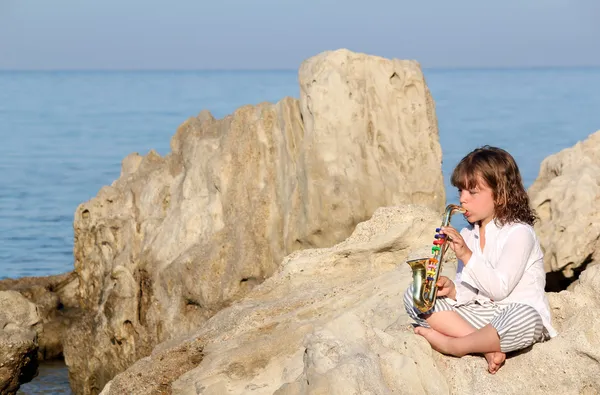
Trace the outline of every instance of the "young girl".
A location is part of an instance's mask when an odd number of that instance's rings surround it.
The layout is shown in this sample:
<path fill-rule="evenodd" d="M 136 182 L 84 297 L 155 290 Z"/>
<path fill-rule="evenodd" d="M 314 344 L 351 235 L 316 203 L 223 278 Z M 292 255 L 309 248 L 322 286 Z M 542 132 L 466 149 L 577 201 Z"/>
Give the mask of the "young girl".
<path fill-rule="evenodd" d="M 503 365 L 507 352 L 515 351 L 556 336 L 556 332 L 551 325 L 551 315 L 545 292 L 545 276 L 542 251 L 532 225 L 535 219 L 518 167 L 511 155 L 502 149 L 486 146 L 470 153 L 456 166 L 451 178 L 452 185 L 458 188 L 461 206 L 467 210 L 465 217 L 470 225 L 459 233 L 451 226 L 443 227 L 440 232 L 446 235 L 448 245 L 455 253 L 458 260 L 455 282 L 442 275 L 437 282 L 438 296 L 434 307 L 424 314 L 413 306 L 412 285 L 404 295 L 406 311 L 420 326 L 415 327 L 415 332 L 425 338 L 435 350 L 448 355 L 461 356 L 474 353 L 483 353 L 488 363 L 488 371 L 493 374 Z"/>

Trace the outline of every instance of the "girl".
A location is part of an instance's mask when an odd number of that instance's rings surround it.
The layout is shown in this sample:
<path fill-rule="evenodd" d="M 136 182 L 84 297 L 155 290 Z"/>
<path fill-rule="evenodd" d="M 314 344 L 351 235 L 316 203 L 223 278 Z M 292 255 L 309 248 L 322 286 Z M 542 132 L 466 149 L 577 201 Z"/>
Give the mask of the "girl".
<path fill-rule="evenodd" d="M 448 246 L 455 252 L 458 262 L 455 282 L 441 275 L 438 282 L 438 297 L 433 308 L 424 314 L 413 306 L 412 285 L 405 294 L 404 301 L 407 312 L 420 326 L 415 326 L 415 332 L 425 338 L 435 350 L 448 355 L 461 356 L 473 353 L 483 353 L 488 363 L 488 371 L 493 374 L 503 365 L 507 352 L 515 351 L 556 336 L 556 332 L 551 325 L 551 315 L 545 292 L 545 275 L 542 252 L 532 225 L 535 219 L 518 167 L 511 155 L 500 148 L 485 146 L 475 150 L 462 159 L 453 172 L 450 183 L 458 189 L 461 206 L 467 210 L 465 217 L 470 226 L 459 232 L 451 226 L 441 228 L 440 233 L 446 234 Z"/>

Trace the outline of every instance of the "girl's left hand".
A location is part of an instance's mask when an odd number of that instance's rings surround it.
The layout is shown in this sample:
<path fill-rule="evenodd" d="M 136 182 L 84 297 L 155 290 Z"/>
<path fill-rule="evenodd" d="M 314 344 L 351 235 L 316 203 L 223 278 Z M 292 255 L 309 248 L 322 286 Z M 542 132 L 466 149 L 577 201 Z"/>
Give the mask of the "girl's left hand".
<path fill-rule="evenodd" d="M 472 252 L 466 244 L 463 238 L 458 231 L 454 228 L 450 226 L 445 226 L 447 227 L 442 227 L 440 233 L 445 234 L 448 239 L 447 243 L 450 247 L 455 253 L 457 258 L 463 262 L 466 265 L 472 255 Z"/>

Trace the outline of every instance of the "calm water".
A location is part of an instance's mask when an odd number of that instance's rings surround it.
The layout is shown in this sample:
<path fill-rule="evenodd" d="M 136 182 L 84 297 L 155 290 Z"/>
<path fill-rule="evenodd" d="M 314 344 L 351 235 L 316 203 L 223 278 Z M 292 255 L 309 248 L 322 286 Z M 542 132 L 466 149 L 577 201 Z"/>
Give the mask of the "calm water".
<path fill-rule="evenodd" d="M 38 376 L 32 381 L 21 386 L 16 395 L 71 395 L 72 393 L 69 384 L 68 371 L 64 363 L 59 361 L 49 361 L 40 365 L 38 372 Z"/>
<path fill-rule="evenodd" d="M 169 152 L 169 141 L 180 123 L 204 109 L 209 109 L 215 117 L 222 117 L 241 105 L 278 100 L 285 96 L 299 97 L 296 71 L 266 72 L 0 72 L 0 278 L 57 274 L 72 270 L 73 214 L 78 204 L 94 197 L 102 186 L 111 184 L 119 176 L 121 160 L 132 151 L 145 154 L 152 148 L 164 155 Z M 471 149 L 484 144 L 498 145 L 507 149 L 515 156 L 521 168 L 527 187 L 537 178 L 541 161 L 547 156 L 572 145 L 600 128 L 600 69 L 531 69 L 527 70 L 426 70 L 425 75 L 435 100 L 444 157 L 443 170 L 448 188 L 448 176 L 457 161 Z M 53 366 L 44 371 L 26 390 L 30 394 L 43 394 L 43 387 L 52 388 L 53 393 L 68 393 L 64 368 Z M 457 198 L 453 189 L 447 189 L 449 201 Z M 56 389 L 45 381 L 48 376 Z"/>
<path fill-rule="evenodd" d="M 169 142 L 177 127 L 187 118 L 207 108 L 217 117 L 222 117 L 241 105 L 266 101 L 274 102 L 285 96 L 299 97 L 296 71 L 266 72 L 0 72 L 0 278 L 56 274 L 72 270 L 73 216 L 77 205 L 94 197 L 102 186 L 110 184 L 119 176 L 121 160 L 132 151 L 145 154 L 152 148 L 164 155 L 169 152 Z M 600 128 L 600 69 L 532 69 L 528 70 L 469 70 L 453 71 L 425 70 L 426 78 L 436 102 L 444 159 L 443 170 L 446 177 L 460 158 L 472 148 L 488 143 L 507 148 L 519 161 L 527 187 L 536 179 L 543 158 L 575 143 Z M 457 196 L 453 189 L 448 189 L 448 198 L 453 201 Z"/>

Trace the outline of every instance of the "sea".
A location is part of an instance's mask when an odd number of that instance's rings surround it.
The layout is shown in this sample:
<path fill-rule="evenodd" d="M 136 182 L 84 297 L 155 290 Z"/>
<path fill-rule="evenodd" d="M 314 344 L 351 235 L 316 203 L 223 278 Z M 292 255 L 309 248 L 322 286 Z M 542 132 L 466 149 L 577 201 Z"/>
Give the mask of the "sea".
<path fill-rule="evenodd" d="M 163 155 L 168 154 L 171 137 L 182 122 L 207 108 L 217 119 L 226 116 L 242 105 L 277 101 L 286 96 L 299 97 L 297 70 L 219 71 L 0 71 L 0 279 L 58 274 L 73 270 L 73 219 L 76 206 L 94 197 L 103 186 L 109 185 L 119 177 L 122 158 L 133 152 L 145 155 L 152 149 Z M 443 157 L 442 165 L 448 202 L 457 202 L 457 192 L 448 182 L 452 169 L 464 155 L 474 148 L 487 144 L 504 148 L 514 155 L 521 170 L 526 188 L 537 178 L 543 159 L 575 144 L 600 129 L 600 68 L 528 68 L 524 69 L 423 69 L 424 75 L 435 102 Z M 21 387 L 20 394 L 70 394 L 66 369 L 59 362 L 42 366 L 39 377 Z"/>

